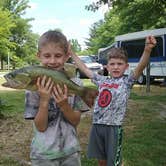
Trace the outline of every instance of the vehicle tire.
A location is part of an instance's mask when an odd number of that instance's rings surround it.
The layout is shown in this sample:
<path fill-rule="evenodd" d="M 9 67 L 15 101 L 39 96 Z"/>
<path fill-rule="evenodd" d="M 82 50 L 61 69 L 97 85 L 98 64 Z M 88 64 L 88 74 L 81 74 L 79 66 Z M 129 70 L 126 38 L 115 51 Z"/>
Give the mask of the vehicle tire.
<path fill-rule="evenodd" d="M 79 70 L 77 68 L 76 72 L 76 76 L 77 78 L 81 78 L 81 75 Z"/>
<path fill-rule="evenodd" d="M 137 81 L 139 85 L 140 84 L 145 84 L 146 82 L 146 78 L 143 74 L 141 75 L 140 76 Z"/>
<path fill-rule="evenodd" d="M 107 75 L 109 74 L 107 69 L 104 67 L 104 68 L 98 71 L 98 74 L 105 76 L 109 76 Z"/>

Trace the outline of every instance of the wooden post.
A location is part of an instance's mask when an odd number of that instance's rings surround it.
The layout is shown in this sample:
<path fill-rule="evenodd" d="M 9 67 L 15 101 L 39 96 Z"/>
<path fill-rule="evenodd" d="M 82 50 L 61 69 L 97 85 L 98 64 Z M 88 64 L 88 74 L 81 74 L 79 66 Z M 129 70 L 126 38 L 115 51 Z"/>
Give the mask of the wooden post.
<path fill-rule="evenodd" d="M 150 91 L 150 62 L 149 62 L 146 68 L 146 92 L 149 93 Z"/>

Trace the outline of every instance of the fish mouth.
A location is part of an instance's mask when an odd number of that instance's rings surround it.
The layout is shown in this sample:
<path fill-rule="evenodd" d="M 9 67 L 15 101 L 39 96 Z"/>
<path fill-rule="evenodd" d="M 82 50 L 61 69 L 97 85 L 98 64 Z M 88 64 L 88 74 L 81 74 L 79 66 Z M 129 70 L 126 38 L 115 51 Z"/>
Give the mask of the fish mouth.
<path fill-rule="evenodd" d="M 25 85 L 20 82 L 6 78 L 6 81 L 8 82 L 3 83 L 2 86 L 10 88 L 19 89 L 23 89 Z"/>

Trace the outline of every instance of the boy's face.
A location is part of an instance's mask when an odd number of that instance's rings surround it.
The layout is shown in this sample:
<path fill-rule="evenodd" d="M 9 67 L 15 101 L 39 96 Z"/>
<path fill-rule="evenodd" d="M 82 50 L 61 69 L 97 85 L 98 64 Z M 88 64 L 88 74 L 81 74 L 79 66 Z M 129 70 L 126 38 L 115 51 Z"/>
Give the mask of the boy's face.
<path fill-rule="evenodd" d="M 48 43 L 47 45 L 43 46 L 40 50 L 37 55 L 38 58 L 42 64 L 44 66 L 57 70 L 59 70 L 63 68 L 65 62 L 68 60 L 69 56 L 65 54 L 64 50 L 57 44 L 53 43 Z"/>
<path fill-rule="evenodd" d="M 112 58 L 108 61 L 107 65 L 107 69 L 109 73 L 110 73 L 113 78 L 118 78 L 122 76 L 123 76 L 123 75 L 125 71 L 128 67 L 129 66 L 128 63 L 127 63 L 122 59 Z"/>

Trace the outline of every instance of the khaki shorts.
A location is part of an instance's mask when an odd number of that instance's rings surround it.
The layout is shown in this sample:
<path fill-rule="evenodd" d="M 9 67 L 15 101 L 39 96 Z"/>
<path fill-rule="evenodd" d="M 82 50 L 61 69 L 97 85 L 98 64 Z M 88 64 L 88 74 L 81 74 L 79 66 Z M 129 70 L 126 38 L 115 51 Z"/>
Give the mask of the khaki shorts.
<path fill-rule="evenodd" d="M 57 159 L 47 160 L 39 160 L 35 159 L 31 160 L 32 164 L 32 166 L 81 166 L 80 155 L 80 153 L 76 152 L 78 153 L 75 153 L 66 157 Z"/>

